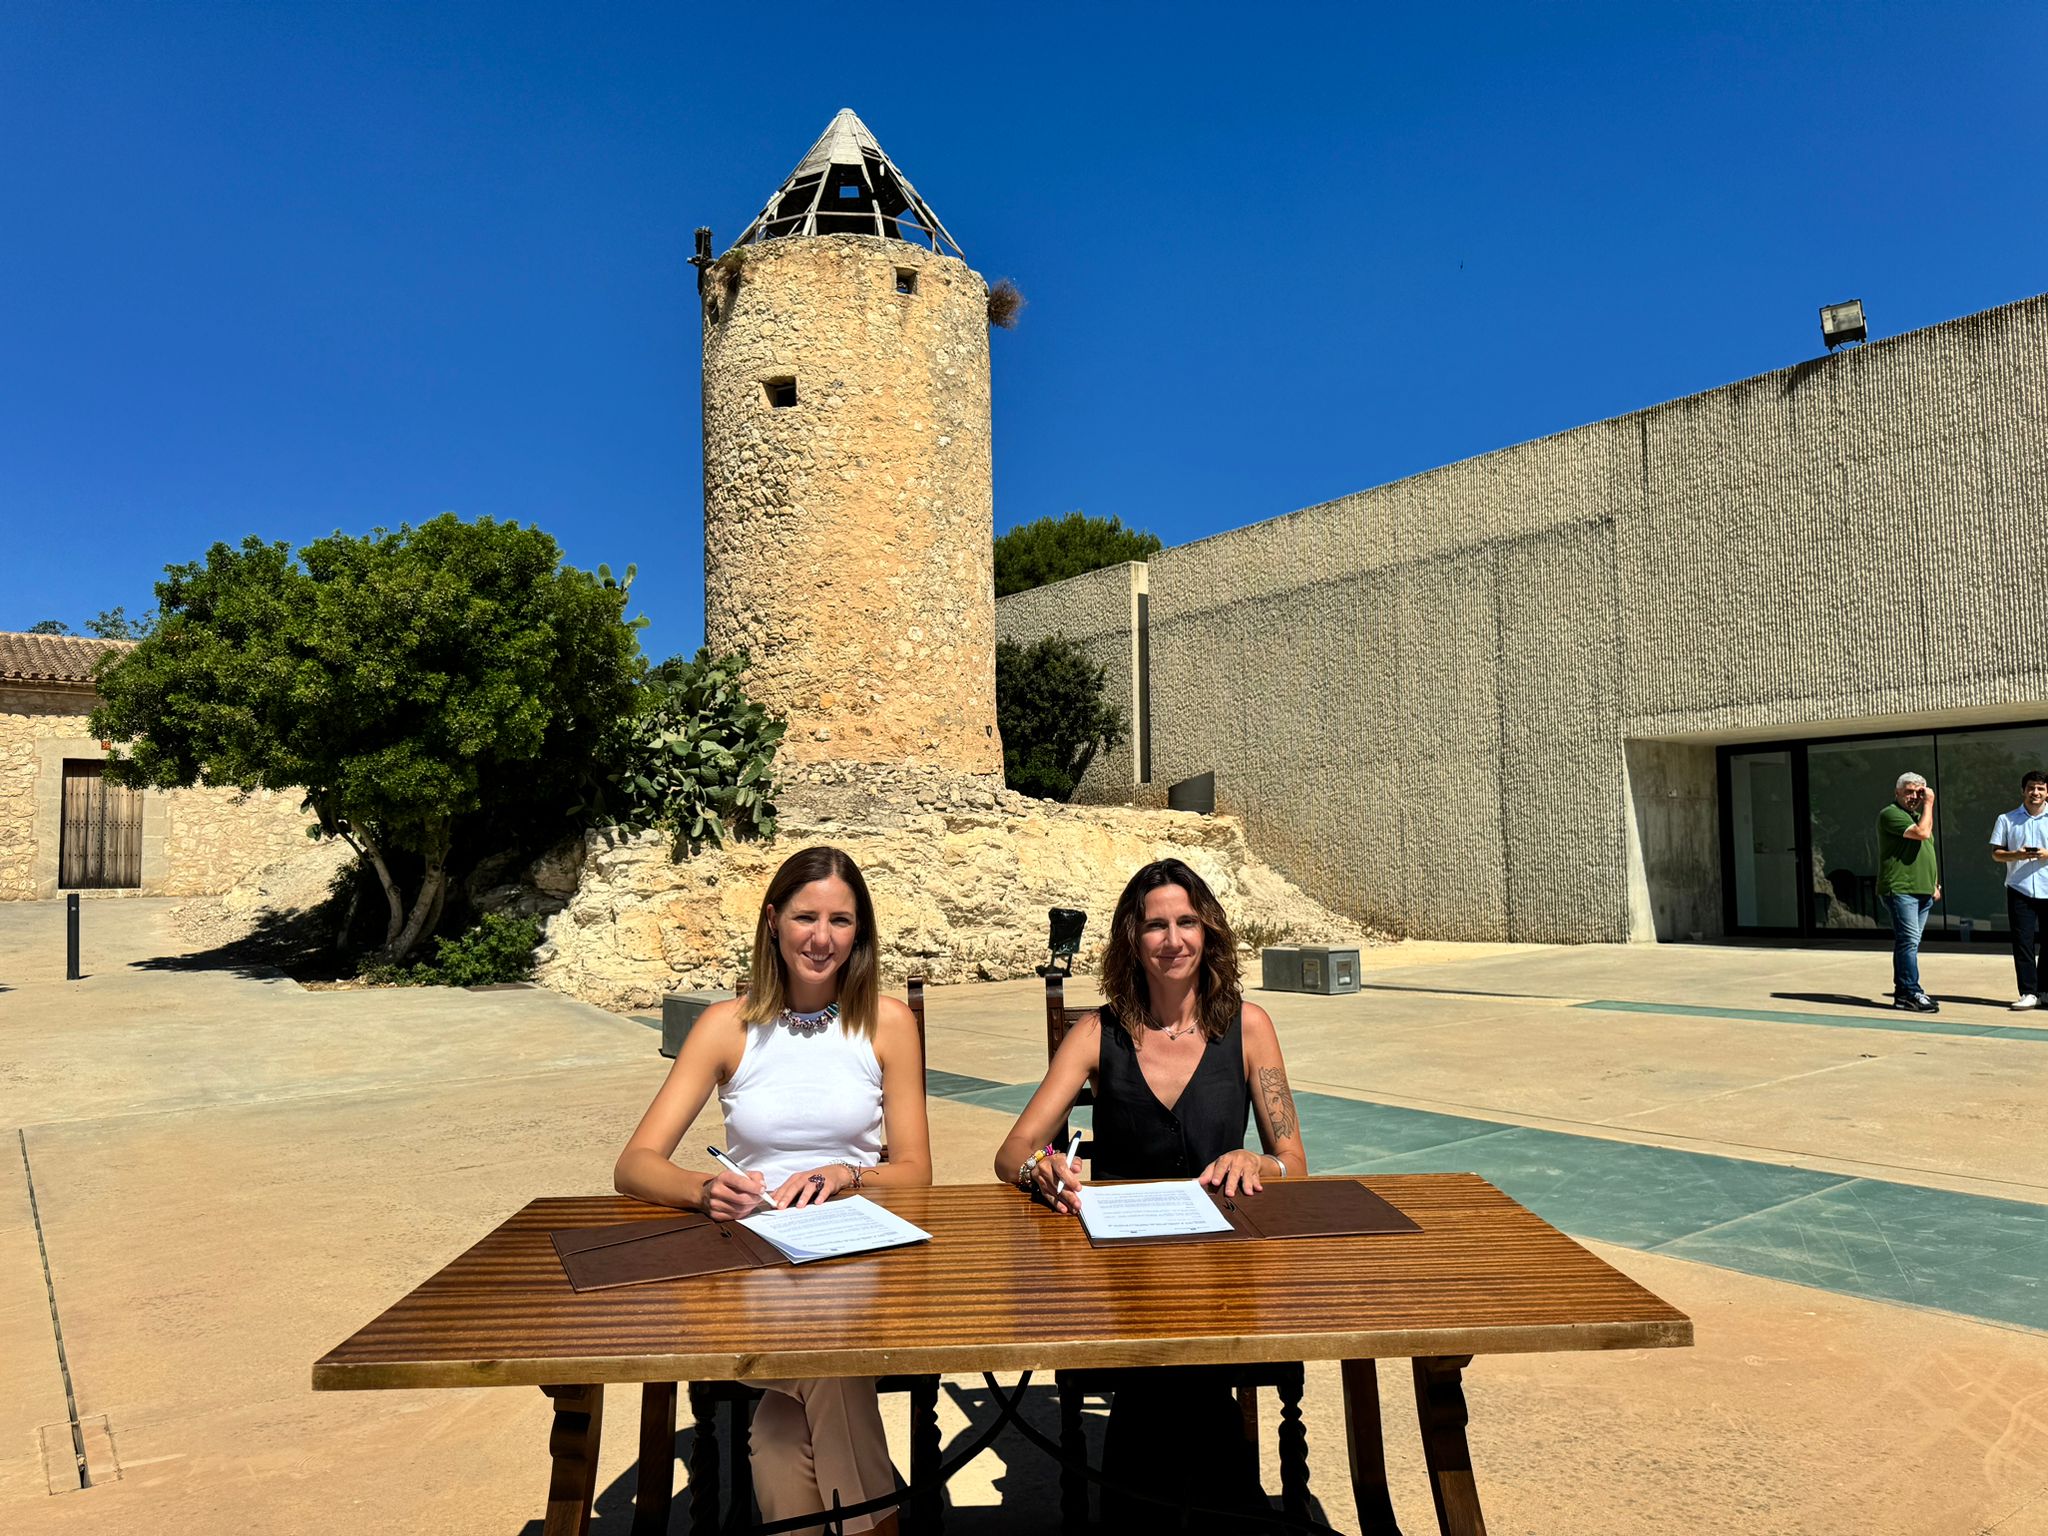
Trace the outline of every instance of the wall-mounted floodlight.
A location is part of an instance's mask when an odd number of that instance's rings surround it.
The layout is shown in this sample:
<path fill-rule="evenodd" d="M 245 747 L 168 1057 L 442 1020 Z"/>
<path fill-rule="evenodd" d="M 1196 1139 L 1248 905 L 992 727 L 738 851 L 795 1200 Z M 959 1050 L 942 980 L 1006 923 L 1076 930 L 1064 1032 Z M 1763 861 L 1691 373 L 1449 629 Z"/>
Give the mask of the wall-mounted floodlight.
<path fill-rule="evenodd" d="M 1862 300 L 1851 300 L 1842 303 L 1822 306 L 1819 311 L 1825 344 L 1830 351 L 1843 344 L 1863 342 L 1867 337 L 1867 328 Z"/>

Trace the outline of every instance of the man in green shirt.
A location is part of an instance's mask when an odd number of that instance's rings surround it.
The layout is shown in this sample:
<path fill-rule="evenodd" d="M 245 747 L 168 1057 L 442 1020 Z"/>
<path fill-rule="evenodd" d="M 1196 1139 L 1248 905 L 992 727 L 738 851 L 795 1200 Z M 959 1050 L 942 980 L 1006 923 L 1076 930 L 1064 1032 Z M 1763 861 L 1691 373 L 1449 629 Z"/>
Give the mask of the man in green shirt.
<path fill-rule="evenodd" d="M 1918 1012 L 1939 1012 L 1939 1005 L 1925 992 L 1919 977 L 1918 952 L 1926 920 L 1941 891 L 1934 839 L 1934 792 L 1922 775 L 1911 772 L 1902 774 L 1895 783 L 1895 804 L 1885 807 L 1876 818 L 1880 859 L 1878 893 L 1889 912 L 1894 940 L 1894 1007 Z"/>

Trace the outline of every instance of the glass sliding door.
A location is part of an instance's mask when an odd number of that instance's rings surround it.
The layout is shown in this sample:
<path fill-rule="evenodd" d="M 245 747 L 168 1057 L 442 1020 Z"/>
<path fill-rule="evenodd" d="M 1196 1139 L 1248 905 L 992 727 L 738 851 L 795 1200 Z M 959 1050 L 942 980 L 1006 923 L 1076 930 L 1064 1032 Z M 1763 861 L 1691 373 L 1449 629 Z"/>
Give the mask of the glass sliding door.
<path fill-rule="evenodd" d="M 1791 750 L 1734 753 L 1729 759 L 1730 820 L 1733 867 L 1734 919 L 1742 929 L 1799 930 L 1797 824 Z"/>
<path fill-rule="evenodd" d="M 1945 732 L 1937 736 L 1938 775 L 1927 769 L 1936 786 L 1936 835 L 1944 892 L 1929 926 L 1940 920 L 1943 932 L 1960 938 L 1966 921 L 1973 939 L 2009 934 L 2004 895 L 2005 867 L 1989 858 L 1990 834 L 1997 815 L 2020 806 L 2019 779 L 2030 770 L 2048 771 L 2048 727 Z"/>
<path fill-rule="evenodd" d="M 2048 722 L 1722 748 L 1724 896 L 1730 933 L 1826 940 L 1885 940 L 1890 917 L 1877 892 L 1879 867 L 1876 821 L 1903 772 L 1920 772 L 1936 789 L 1936 839 L 1944 894 L 1929 915 L 1926 937 L 1994 942 L 2007 934 L 2002 867 L 1988 856 L 1995 817 L 2020 803 L 2019 779 L 2028 771 L 2048 771 Z"/>
<path fill-rule="evenodd" d="M 1938 783 L 1934 736 L 1923 734 L 1811 744 L 1805 750 L 1811 830 L 1815 930 L 1890 930 L 1888 909 L 1877 897 L 1878 853 L 1876 818 L 1885 806 L 1895 803 L 1894 788 L 1899 775 L 1910 770 Z M 1939 919 L 1939 908 L 1928 920 L 1931 929 Z"/>

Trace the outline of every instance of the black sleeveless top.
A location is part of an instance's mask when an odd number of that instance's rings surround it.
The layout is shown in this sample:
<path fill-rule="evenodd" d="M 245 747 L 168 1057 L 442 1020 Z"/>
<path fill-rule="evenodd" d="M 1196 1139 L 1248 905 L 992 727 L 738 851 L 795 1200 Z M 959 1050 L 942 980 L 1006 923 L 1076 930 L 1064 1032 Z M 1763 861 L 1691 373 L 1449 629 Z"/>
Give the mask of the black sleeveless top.
<path fill-rule="evenodd" d="M 1100 1179 L 1194 1177 L 1219 1156 L 1243 1146 L 1252 1102 L 1243 1064 L 1240 1011 L 1220 1038 L 1212 1039 L 1174 1107 L 1169 1111 L 1158 1099 L 1141 1071 L 1136 1046 L 1106 1006 L 1103 1010 L 1092 1126 L 1092 1175 Z"/>

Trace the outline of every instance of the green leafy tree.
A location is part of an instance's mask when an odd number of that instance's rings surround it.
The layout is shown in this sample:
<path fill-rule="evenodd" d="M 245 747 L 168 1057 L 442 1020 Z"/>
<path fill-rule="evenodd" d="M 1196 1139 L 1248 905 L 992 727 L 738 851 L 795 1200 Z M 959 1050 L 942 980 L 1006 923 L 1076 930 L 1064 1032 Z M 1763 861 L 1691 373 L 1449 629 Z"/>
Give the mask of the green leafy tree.
<path fill-rule="evenodd" d="M 1003 741 L 1005 782 L 1011 789 L 1041 798 L 1066 801 L 1095 754 L 1124 740 L 1126 725 L 1121 711 L 1105 699 L 1107 669 L 1092 662 L 1079 644 L 1055 634 L 1026 647 L 1000 641 L 996 655 L 997 724 Z"/>
<path fill-rule="evenodd" d="M 135 620 L 128 619 L 124 606 L 117 606 L 110 610 L 103 610 L 86 624 L 87 631 L 97 638 L 130 641 L 139 641 L 147 634 L 155 619 L 154 613 Z"/>
<path fill-rule="evenodd" d="M 688 662 L 674 656 L 649 672 L 640 710 L 621 723 L 605 753 L 611 769 L 588 814 L 629 826 L 662 827 L 672 838 L 672 856 L 678 859 L 706 844 L 773 837 L 776 826 L 774 758 L 786 725 L 746 695 L 742 682 L 749 661 L 745 654 L 714 658 L 706 648 Z"/>
<path fill-rule="evenodd" d="M 632 705 L 640 665 L 635 627 L 623 618 L 628 585 L 562 566 L 556 542 L 542 531 L 484 519 L 465 524 L 450 513 L 416 528 L 323 538 L 298 551 L 250 537 L 238 548 L 216 543 L 203 561 L 170 567 L 157 587 L 159 619 L 138 645 L 103 662 L 92 732 L 130 745 L 109 775 L 134 785 L 302 789 L 322 835 L 344 838 L 375 875 L 390 908 L 379 962 L 402 960 L 437 923 L 448 889 L 450 852 L 462 823 L 573 802 L 602 741 Z M 415 888 L 400 886 L 416 864 Z"/>
<path fill-rule="evenodd" d="M 1125 528 L 1117 517 L 1094 517 L 1077 510 L 1059 517 L 1047 516 L 1017 526 L 994 540 L 995 595 L 1001 598 L 1119 563 L 1145 560 L 1162 548 L 1161 541 L 1151 533 Z"/>
<path fill-rule="evenodd" d="M 60 620 L 44 619 L 33 623 L 26 632 L 30 634 L 42 635 L 67 636 L 73 633 L 69 625 Z"/>

